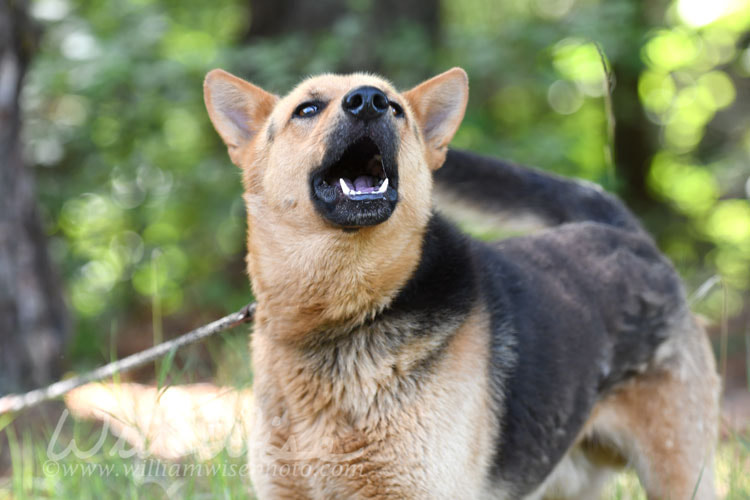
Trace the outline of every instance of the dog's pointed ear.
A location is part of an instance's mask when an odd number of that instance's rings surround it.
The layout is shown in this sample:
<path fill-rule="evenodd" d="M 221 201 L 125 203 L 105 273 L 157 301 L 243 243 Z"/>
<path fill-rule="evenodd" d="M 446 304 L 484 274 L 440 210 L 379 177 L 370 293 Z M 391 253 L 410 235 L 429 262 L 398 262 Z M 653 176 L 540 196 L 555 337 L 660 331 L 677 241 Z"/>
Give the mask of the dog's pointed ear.
<path fill-rule="evenodd" d="M 458 128 L 463 118 L 468 100 L 468 77 L 463 69 L 455 67 L 420 84 L 404 94 L 415 114 L 426 144 L 429 166 L 433 169 L 439 168 L 444 162 L 448 145 Z"/>
<path fill-rule="evenodd" d="M 278 97 L 267 92 L 262 89 L 223 70 L 215 69 L 208 73 L 204 82 L 204 98 L 209 116 L 216 130 L 228 148 L 231 159 L 237 164 L 239 150 L 259 132 L 276 104 Z"/>

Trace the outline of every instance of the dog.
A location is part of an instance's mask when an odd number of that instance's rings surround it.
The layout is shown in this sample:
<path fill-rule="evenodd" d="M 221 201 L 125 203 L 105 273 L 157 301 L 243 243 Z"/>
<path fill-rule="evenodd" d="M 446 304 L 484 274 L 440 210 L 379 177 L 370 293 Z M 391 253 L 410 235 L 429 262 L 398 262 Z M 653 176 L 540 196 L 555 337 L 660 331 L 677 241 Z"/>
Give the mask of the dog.
<path fill-rule="evenodd" d="M 715 499 L 713 461 L 717 436 L 719 380 L 707 336 L 690 312 L 678 274 L 637 220 L 619 200 L 596 186 L 448 147 L 463 118 L 468 98 L 468 77 L 456 67 L 402 93 L 382 77 L 362 73 L 309 77 L 282 99 L 220 69 L 208 73 L 204 87 L 208 115 L 241 172 L 247 216 L 247 268 L 258 304 L 251 344 L 254 372 L 252 425 L 248 426 L 252 484 L 259 498 L 597 499 L 603 485 L 620 467 L 633 467 L 649 499 Z M 547 229 L 489 244 L 464 235 L 432 205 L 438 198 L 493 216 L 527 214 Z"/>

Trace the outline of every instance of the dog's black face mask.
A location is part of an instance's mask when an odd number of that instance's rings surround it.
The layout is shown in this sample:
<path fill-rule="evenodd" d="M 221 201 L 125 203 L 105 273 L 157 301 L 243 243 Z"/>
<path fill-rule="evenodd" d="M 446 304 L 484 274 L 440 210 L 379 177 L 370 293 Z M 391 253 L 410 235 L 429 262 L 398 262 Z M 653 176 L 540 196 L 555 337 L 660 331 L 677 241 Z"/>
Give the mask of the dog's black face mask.
<path fill-rule="evenodd" d="M 352 91 L 344 97 L 341 104 L 345 113 L 328 139 L 326 153 L 320 166 L 310 174 L 311 197 L 316 210 L 331 223 L 346 229 L 352 229 L 379 224 L 387 220 L 394 211 L 398 201 L 398 171 L 396 155 L 399 145 L 399 139 L 392 120 L 397 119 L 399 110 L 393 107 L 383 93 L 373 87 L 362 87 Z"/>

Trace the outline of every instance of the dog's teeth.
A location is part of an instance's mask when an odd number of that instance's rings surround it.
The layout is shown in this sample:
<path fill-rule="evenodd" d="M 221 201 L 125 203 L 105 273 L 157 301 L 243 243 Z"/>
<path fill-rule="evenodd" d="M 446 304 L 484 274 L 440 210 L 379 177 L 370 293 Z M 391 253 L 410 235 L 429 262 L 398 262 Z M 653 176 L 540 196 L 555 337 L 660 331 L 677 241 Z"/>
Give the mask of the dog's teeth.
<path fill-rule="evenodd" d="M 387 178 L 386 177 L 380 186 L 377 191 L 378 194 L 382 194 L 383 193 L 387 190 L 389 182 Z"/>
<path fill-rule="evenodd" d="M 343 178 L 340 178 L 340 185 L 344 194 L 344 195 L 349 196 L 354 193 L 349 189 L 346 183 Z"/>

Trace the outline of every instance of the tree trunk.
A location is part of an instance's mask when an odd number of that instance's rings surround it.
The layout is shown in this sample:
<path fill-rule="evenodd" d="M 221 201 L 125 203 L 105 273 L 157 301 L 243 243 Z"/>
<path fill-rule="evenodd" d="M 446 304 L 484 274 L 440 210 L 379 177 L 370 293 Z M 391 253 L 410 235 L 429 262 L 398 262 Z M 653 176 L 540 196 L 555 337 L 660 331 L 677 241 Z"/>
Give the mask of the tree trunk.
<path fill-rule="evenodd" d="M 22 80 L 36 40 L 36 33 L 28 17 L 25 2 L 20 0 L 0 0 L 0 394 L 46 383 L 58 376 L 68 323 L 59 285 L 46 250 L 46 239 L 36 207 L 31 171 L 24 167 L 20 139 L 21 119 L 19 96 Z"/>
<path fill-rule="evenodd" d="M 653 157 L 659 150 L 659 127 L 648 119 L 638 93 L 638 80 L 645 67 L 639 50 L 623 51 L 618 59 L 612 61 L 616 84 L 612 95 L 613 109 L 616 120 L 614 143 L 614 158 L 619 180 L 623 183 L 619 188 L 619 193 L 631 208 L 643 218 L 651 231 L 659 229 L 680 219 L 668 204 L 654 197 L 648 187 L 647 181 Z M 624 20 L 623 31 L 629 34 L 626 46 L 640 48 L 644 42 L 649 31 L 655 28 L 665 16 L 664 10 L 666 6 L 659 3 L 650 4 L 641 2 L 636 4 L 637 10 L 631 18 Z"/>

